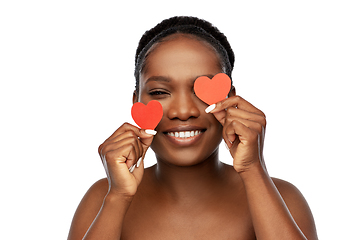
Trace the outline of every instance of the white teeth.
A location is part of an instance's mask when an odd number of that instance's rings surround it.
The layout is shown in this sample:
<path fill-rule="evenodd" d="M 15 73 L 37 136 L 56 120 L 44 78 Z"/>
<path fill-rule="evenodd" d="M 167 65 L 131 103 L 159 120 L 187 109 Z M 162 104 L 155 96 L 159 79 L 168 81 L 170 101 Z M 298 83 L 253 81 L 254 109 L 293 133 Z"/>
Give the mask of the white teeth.
<path fill-rule="evenodd" d="M 202 132 L 199 130 L 195 130 L 197 131 L 188 131 L 174 132 L 170 132 L 167 134 L 173 137 L 182 138 L 187 138 L 195 136 L 200 134 Z"/>

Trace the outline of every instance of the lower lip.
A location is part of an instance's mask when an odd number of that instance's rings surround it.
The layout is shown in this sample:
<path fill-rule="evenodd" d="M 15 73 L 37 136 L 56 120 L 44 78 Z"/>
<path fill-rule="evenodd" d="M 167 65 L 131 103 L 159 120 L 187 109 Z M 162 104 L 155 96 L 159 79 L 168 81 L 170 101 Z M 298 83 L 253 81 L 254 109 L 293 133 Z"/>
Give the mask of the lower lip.
<path fill-rule="evenodd" d="M 205 132 L 201 132 L 200 134 L 191 137 L 185 138 L 181 138 L 173 136 L 167 135 L 169 134 L 164 134 L 171 143 L 181 146 L 187 146 L 195 144 L 201 138 L 204 133 Z"/>

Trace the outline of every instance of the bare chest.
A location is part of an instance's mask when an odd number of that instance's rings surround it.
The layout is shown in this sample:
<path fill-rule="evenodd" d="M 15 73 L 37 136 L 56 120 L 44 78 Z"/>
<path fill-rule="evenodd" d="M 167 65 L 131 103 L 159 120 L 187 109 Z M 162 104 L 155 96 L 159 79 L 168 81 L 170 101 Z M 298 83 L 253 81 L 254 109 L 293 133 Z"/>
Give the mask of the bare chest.
<path fill-rule="evenodd" d="M 134 206 L 134 208 L 130 208 L 124 221 L 121 240 L 152 239 L 185 239 L 189 240 L 193 239 L 199 240 L 204 239 L 208 240 L 215 239 L 232 239 L 251 240 L 256 239 L 249 212 L 246 205 L 240 203 L 236 204 L 223 202 L 219 202 L 211 205 L 204 205 L 200 204 L 178 208 L 164 207 L 154 204 L 151 206 Z"/>

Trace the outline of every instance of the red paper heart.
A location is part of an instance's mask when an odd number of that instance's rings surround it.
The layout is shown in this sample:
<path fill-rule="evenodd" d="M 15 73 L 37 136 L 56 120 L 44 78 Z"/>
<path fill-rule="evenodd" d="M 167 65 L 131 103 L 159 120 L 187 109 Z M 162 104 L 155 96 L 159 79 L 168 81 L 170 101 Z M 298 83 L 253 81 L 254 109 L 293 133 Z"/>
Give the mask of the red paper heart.
<path fill-rule="evenodd" d="M 231 87 L 231 80 L 229 76 L 224 73 L 220 73 L 218 74 L 217 74 L 211 79 L 206 76 L 202 76 L 196 79 L 195 83 L 194 84 L 194 89 L 196 96 L 209 105 L 211 105 L 220 101 L 226 98 L 230 91 Z"/>
<path fill-rule="evenodd" d="M 140 102 L 134 103 L 131 110 L 131 114 L 133 119 L 138 126 L 143 129 L 150 129 L 154 130 L 160 121 L 163 115 L 163 111 L 162 106 L 158 101 L 154 100 L 152 100 L 146 105 Z"/>

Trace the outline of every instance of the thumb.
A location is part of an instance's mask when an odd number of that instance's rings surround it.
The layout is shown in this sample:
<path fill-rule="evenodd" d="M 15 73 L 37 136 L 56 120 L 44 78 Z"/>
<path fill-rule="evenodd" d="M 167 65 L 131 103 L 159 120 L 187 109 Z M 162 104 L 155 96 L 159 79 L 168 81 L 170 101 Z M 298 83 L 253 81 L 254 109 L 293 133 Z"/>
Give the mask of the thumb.
<path fill-rule="evenodd" d="M 140 141 L 142 144 L 144 150 L 144 154 L 150 146 L 157 132 L 155 130 L 147 129 L 140 129 L 140 133 L 139 135 Z"/>
<path fill-rule="evenodd" d="M 212 113 L 217 120 L 224 126 L 225 123 L 226 111 L 225 109 L 218 109 L 218 108 L 221 104 L 221 102 L 218 102 L 218 103 L 208 106 L 205 110 L 206 113 Z"/>
<path fill-rule="evenodd" d="M 214 117 L 220 122 L 223 127 L 225 123 L 226 111 L 224 110 L 221 111 L 213 113 Z"/>

